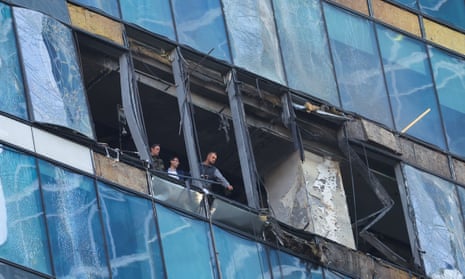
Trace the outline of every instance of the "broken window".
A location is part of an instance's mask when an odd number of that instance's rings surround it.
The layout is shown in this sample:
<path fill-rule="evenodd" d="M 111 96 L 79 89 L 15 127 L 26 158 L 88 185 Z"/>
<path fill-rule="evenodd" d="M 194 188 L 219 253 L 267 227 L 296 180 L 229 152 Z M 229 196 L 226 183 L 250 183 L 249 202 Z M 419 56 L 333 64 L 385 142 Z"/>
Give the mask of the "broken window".
<path fill-rule="evenodd" d="M 460 198 L 457 191 L 457 186 L 452 183 L 427 173 L 418 170 L 408 165 L 403 165 L 402 170 L 404 177 L 412 218 L 415 225 L 415 233 L 419 248 L 418 252 L 422 260 L 427 275 L 432 278 L 463 278 L 465 273 L 465 244 L 464 215 L 461 211 L 460 202 Z M 460 191 L 463 202 L 463 187 Z"/>
<path fill-rule="evenodd" d="M 415 264 L 412 255 L 404 208 L 405 203 L 402 199 L 395 171 L 396 162 L 380 155 L 365 148 L 351 147 L 351 151 L 345 160 L 341 162 L 342 177 L 345 190 L 356 243 L 356 249 L 383 258 L 400 265 L 412 268 Z"/>
<path fill-rule="evenodd" d="M 32 108 L 33 120 L 40 123 L 50 124 L 70 129 L 92 139 L 94 138 L 94 132 L 92 126 L 85 93 L 81 78 L 80 70 L 71 29 L 51 18 L 35 11 L 19 8 L 13 8 L 17 29 L 18 39 L 24 66 L 26 79 Z"/>
<path fill-rule="evenodd" d="M 0 65 L 0 84 L 2 84 L 2 89 L 0 107 L 0 111 L 8 113 L 24 119 L 28 119 L 27 107 L 24 92 L 23 78 L 20 65 L 19 64 L 15 36 L 13 28 L 11 11 L 10 7 L 4 4 L 0 3 L 0 30 L 2 30 L 2 35 L 3 39 L 0 42 Z"/>

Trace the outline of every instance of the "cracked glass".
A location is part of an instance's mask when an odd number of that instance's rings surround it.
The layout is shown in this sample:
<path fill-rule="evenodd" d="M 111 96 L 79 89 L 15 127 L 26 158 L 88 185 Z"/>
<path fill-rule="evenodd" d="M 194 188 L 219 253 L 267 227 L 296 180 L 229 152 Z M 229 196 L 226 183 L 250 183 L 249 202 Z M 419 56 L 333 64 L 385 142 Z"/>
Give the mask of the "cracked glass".
<path fill-rule="evenodd" d="M 25 75 L 29 91 L 29 95 L 32 106 L 34 121 L 61 126 L 74 130 L 90 138 L 94 138 L 87 101 L 83 85 L 72 33 L 69 28 L 55 20 L 38 12 L 20 8 L 13 8 L 19 43 L 25 71 Z"/>
<path fill-rule="evenodd" d="M 2 100 L 0 103 L 0 110 L 23 119 L 28 119 L 27 108 L 24 91 L 23 80 L 21 70 L 19 63 L 15 36 L 13 28 L 11 11 L 10 7 L 4 4 L 0 3 L 0 83 L 2 86 L 0 90 L 0 97 Z"/>
<path fill-rule="evenodd" d="M 408 165 L 403 165 L 403 171 L 412 213 L 418 239 L 421 257 L 427 274 L 430 278 L 463 278 L 465 275 L 465 243 L 464 220 L 460 207 L 458 194 L 455 185 L 447 181 L 427 173 L 418 170 Z"/>

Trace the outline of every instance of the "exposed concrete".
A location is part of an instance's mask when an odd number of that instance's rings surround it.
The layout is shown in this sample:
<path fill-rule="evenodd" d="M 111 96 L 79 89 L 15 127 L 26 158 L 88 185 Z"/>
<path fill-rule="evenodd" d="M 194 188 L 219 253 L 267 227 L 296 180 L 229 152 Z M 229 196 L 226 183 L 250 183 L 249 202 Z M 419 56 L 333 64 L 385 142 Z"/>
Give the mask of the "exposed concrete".
<path fill-rule="evenodd" d="M 386 148 L 395 153 L 399 154 L 402 151 L 398 143 L 397 137 L 390 131 L 374 124 L 374 123 L 364 120 L 362 120 L 362 126 L 367 137 L 367 140 L 377 144 Z"/>
<path fill-rule="evenodd" d="M 289 157 L 270 172 L 266 186 L 268 193 L 269 203 L 276 219 L 293 227 L 317 234 L 327 238 L 351 248 L 355 247 L 345 195 L 338 163 L 305 151 L 305 162 L 301 162 L 298 152 L 292 153 Z"/>
<path fill-rule="evenodd" d="M 342 244 L 355 250 L 355 244 L 349 216 L 345 193 L 343 188 L 341 175 L 338 163 L 329 159 L 318 156 L 305 151 L 305 156 L 306 160 L 303 165 L 304 176 L 308 195 L 307 198 L 311 208 L 312 218 L 314 225 L 313 233 L 317 234 Z"/>
<path fill-rule="evenodd" d="M 307 191 L 305 185 L 301 163 L 298 152 L 294 152 L 284 161 L 269 172 L 266 185 L 269 201 L 269 205 L 277 220 L 290 225 L 299 229 L 305 229 L 309 231 L 313 230 L 313 224 L 310 218 L 311 214 L 309 205 L 307 199 Z"/>
<path fill-rule="evenodd" d="M 458 159 L 454 159 L 452 160 L 453 168 L 455 173 L 456 179 L 457 182 L 462 184 L 465 185 L 465 162 L 457 160 Z"/>
<path fill-rule="evenodd" d="M 113 158 L 109 158 L 97 153 L 93 153 L 94 162 L 96 175 L 110 181 L 126 187 L 136 191 L 141 192 L 148 194 L 148 184 L 147 179 L 146 172 L 136 168 L 119 161 L 117 161 Z"/>
<path fill-rule="evenodd" d="M 353 120 L 346 123 L 347 133 L 348 133 L 347 137 L 351 139 L 355 139 L 365 141 L 367 141 L 367 137 L 365 133 L 365 129 L 364 129 L 361 121 L 359 120 Z"/>
<path fill-rule="evenodd" d="M 448 178 L 452 178 L 449 166 L 447 155 L 444 154 L 408 140 L 404 138 L 399 138 L 402 151 L 401 159 L 405 162 L 414 165 L 419 166 L 427 170 L 432 173 Z"/>

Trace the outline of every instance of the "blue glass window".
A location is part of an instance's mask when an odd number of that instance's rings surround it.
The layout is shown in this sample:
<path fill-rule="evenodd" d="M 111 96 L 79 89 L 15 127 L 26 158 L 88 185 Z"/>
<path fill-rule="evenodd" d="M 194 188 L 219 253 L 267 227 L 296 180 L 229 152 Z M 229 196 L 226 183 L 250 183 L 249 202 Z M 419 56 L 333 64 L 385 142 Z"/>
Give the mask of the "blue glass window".
<path fill-rule="evenodd" d="M 278 250 L 270 250 L 270 259 L 273 272 L 273 278 L 298 279 L 302 279 L 306 278 L 311 279 L 322 279 L 323 277 L 321 268 L 313 266 L 306 261 L 291 255 Z"/>
<path fill-rule="evenodd" d="M 2 38 L 0 41 L 0 84 L 2 84 L 0 91 L 0 97 L 2 100 L 0 103 L 0 110 L 24 119 L 27 119 L 27 113 L 23 82 L 21 71 L 19 64 L 15 37 L 13 29 L 11 11 L 8 5 L 0 3 L 0 38 Z"/>
<path fill-rule="evenodd" d="M 420 10 L 424 13 L 434 18 L 444 21 L 452 26 L 460 28 L 465 30 L 465 1 L 457 0 L 440 0 L 442 1 L 434 0 L 419 0 Z"/>
<path fill-rule="evenodd" d="M 407 130 L 406 133 L 422 140 L 436 145 L 445 149 L 445 142 L 441 125 L 440 116 L 427 55 L 424 44 L 401 34 L 379 25 L 377 25 L 378 36 L 387 84 L 396 128 L 400 132 L 421 115 L 426 112 L 428 113 Z"/>
<path fill-rule="evenodd" d="M 417 9 L 417 0 L 393 0 L 393 2 L 396 2 L 402 5 L 406 6 L 410 8 Z"/>
<path fill-rule="evenodd" d="M 122 15 L 124 20 L 135 24 L 154 33 L 165 36 L 171 40 L 175 40 L 175 36 L 172 17 L 171 16 L 171 8 L 168 0 L 140 0 L 136 1 L 130 0 L 120 0 Z"/>
<path fill-rule="evenodd" d="M 45 278 L 28 272 L 22 269 L 9 265 L 0 262 L 0 278 L 9 279 L 23 278 L 26 279 L 43 279 Z"/>
<path fill-rule="evenodd" d="M 74 1 L 86 6 L 95 8 L 101 10 L 106 13 L 110 15 L 115 17 L 119 17 L 119 13 L 118 4 L 117 0 L 74 0 Z"/>
<path fill-rule="evenodd" d="M 179 42 L 190 46 L 205 53 L 211 52 L 210 55 L 217 58 L 231 62 L 229 47 L 227 39 L 221 5 L 219 0 L 190 1 L 180 0 L 172 0 L 176 24 L 176 28 Z"/>
<path fill-rule="evenodd" d="M 16 263 L 47 274 L 51 274 L 51 269 L 47 238 L 45 230 L 44 215 L 42 208 L 41 199 L 39 190 L 38 177 L 34 158 L 11 150 L 0 146 L 0 257 Z"/>
<path fill-rule="evenodd" d="M 305 1 L 278 1 L 274 0 L 275 14 L 280 42 L 283 53 L 284 63 L 289 87 L 299 90 L 325 100 L 334 105 L 340 106 L 336 83 L 325 30 L 320 5 L 320 1 L 315 0 Z"/>
<path fill-rule="evenodd" d="M 459 201 L 456 190 L 456 186 L 451 183 L 429 174 L 417 170 L 405 164 L 403 171 L 410 201 L 411 211 L 413 214 L 418 236 L 419 250 L 424 251 L 421 255 L 424 264 L 426 273 L 429 278 L 439 278 L 443 277 L 456 278 L 465 278 L 465 237 L 463 216 L 461 215 Z"/>
<path fill-rule="evenodd" d="M 211 248 L 209 234 L 209 226 L 204 222 L 187 217 L 174 212 L 164 207 L 157 204 L 158 219 L 164 252 L 168 278 L 187 278 L 191 277 L 200 278 L 216 278 L 214 268 L 214 255 Z"/>
<path fill-rule="evenodd" d="M 148 200 L 111 187 L 100 182 L 98 184 L 102 210 L 106 234 L 106 239 L 109 252 L 110 263 L 112 274 L 112 278 L 164 278 L 164 274 L 160 252 L 160 248 L 156 230 L 155 219 L 151 202 Z"/>
<path fill-rule="evenodd" d="M 229 278 L 233 279 L 238 278 L 271 278 L 269 266 L 267 259 L 265 247 L 261 243 L 248 240 L 240 237 L 214 226 L 214 230 L 215 242 L 220 265 L 223 278 Z"/>
<path fill-rule="evenodd" d="M 389 127 L 393 126 L 386 89 L 382 72 L 381 62 L 379 56 L 375 40 L 372 23 L 369 21 L 343 11 L 328 4 L 324 4 L 324 9 L 331 46 L 334 64 L 343 108 L 350 111 L 356 112 L 367 118 L 384 124 Z"/>
<path fill-rule="evenodd" d="M 16 24 L 19 43 L 25 68 L 25 74 L 29 90 L 29 94 L 32 104 L 34 120 L 38 122 L 42 122 L 70 128 L 90 138 L 94 137 L 85 93 L 81 77 L 80 70 L 72 34 L 69 28 L 55 20 L 40 13 L 30 10 L 18 8 L 13 8 Z"/>
<path fill-rule="evenodd" d="M 465 69 L 465 60 L 451 55 L 430 46 L 429 48 L 435 83 L 446 131 L 446 136 L 449 146 L 449 150 L 453 153 L 465 157 Z"/>
<path fill-rule="evenodd" d="M 231 46 L 234 64 L 244 68 L 259 75 L 281 83 L 285 85 L 285 80 L 277 36 L 271 4 L 269 0 L 244 0 L 240 1 L 232 0 L 223 0 L 224 10 Z"/>
<path fill-rule="evenodd" d="M 97 200 L 93 180 L 85 176 L 73 173 L 44 161 L 40 160 L 39 164 L 41 184 L 44 199 L 46 216 L 48 226 L 55 272 L 58 278 L 64 277 L 69 278 L 108 278 L 109 274 L 105 254 L 101 221 L 99 215 Z"/>

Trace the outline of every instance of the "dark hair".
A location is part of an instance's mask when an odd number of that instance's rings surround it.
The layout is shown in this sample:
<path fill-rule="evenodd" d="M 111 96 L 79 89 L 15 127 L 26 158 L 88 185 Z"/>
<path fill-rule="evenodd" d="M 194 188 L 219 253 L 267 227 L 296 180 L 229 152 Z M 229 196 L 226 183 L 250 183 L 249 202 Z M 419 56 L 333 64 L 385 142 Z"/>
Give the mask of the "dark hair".
<path fill-rule="evenodd" d="M 154 148 L 158 146 L 161 147 L 160 144 L 156 143 L 154 144 L 152 144 L 150 148 L 152 148 L 150 149 Z"/>
<path fill-rule="evenodd" d="M 173 160 L 173 159 L 177 158 L 179 162 L 179 157 L 175 155 L 173 157 L 172 155 L 169 159 L 169 161 Z"/>

